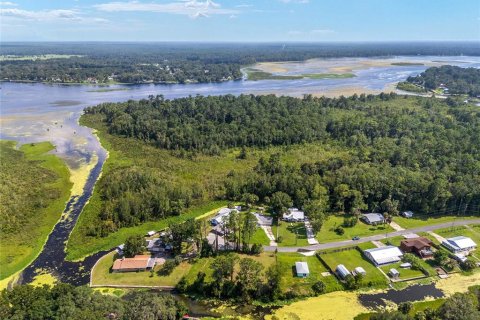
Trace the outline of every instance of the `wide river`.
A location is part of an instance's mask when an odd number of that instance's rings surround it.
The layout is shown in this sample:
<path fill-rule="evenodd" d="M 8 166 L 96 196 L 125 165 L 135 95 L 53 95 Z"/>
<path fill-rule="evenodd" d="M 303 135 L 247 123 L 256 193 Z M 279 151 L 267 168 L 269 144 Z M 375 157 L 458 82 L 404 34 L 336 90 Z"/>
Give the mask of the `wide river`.
<path fill-rule="evenodd" d="M 353 73 L 356 77 L 340 79 L 269 80 L 255 81 L 242 80 L 218 83 L 158 85 L 151 84 L 135 85 L 111 85 L 107 86 L 87 85 L 33 84 L 4 82 L 0 84 L 0 138 L 15 140 L 21 143 L 44 141 L 51 141 L 56 147 L 55 153 L 65 160 L 72 172 L 75 188 L 62 218 L 50 236 L 44 249 L 40 255 L 24 272 L 24 282 L 29 282 L 39 269 L 52 273 L 63 281 L 80 284 L 88 282 L 89 270 L 96 257 L 90 257 L 81 265 L 64 261 L 64 242 L 66 241 L 92 191 L 106 157 L 106 153 L 90 129 L 79 126 L 78 120 L 84 108 L 104 102 L 116 102 L 162 94 L 167 98 L 176 98 L 192 95 L 251 94 L 272 94 L 299 96 L 306 94 L 334 96 L 365 92 L 370 93 L 394 90 L 394 84 L 420 72 L 431 66 L 446 64 L 480 68 L 480 57 L 460 57 L 414 56 L 416 57 L 317 59 L 309 60 L 305 62 L 269 63 L 260 64 L 254 67 L 277 74 L 335 73 Z"/>

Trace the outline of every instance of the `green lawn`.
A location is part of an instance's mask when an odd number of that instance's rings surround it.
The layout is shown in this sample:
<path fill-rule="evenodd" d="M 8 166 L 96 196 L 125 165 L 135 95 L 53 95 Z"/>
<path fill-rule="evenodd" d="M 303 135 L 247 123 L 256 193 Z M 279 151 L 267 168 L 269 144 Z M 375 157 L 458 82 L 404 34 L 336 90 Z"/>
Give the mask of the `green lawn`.
<path fill-rule="evenodd" d="M 264 231 L 264 230 L 259 227 L 258 227 L 251 239 L 250 238 L 250 243 L 253 244 L 257 243 L 255 244 L 269 245 L 270 243 L 270 241 Z"/>
<path fill-rule="evenodd" d="M 386 285 L 387 281 L 383 274 L 368 260 L 367 260 L 359 250 L 355 249 L 351 249 L 340 252 L 321 254 L 320 256 L 323 261 L 334 271 L 339 264 L 343 264 L 350 272 L 356 267 L 362 267 L 366 270 L 366 275 L 363 280 L 363 286 L 368 286 L 369 284 L 375 286 L 379 286 Z"/>
<path fill-rule="evenodd" d="M 22 145 L 19 150 L 15 150 L 15 143 L 11 141 L 0 141 L 0 200 L 0 223 L 1 227 L 0 248 L 0 280 L 4 279 L 26 267 L 40 252 L 49 234 L 61 215 L 69 198 L 72 185 L 69 170 L 64 162 L 56 156 L 46 153 L 54 149 L 53 145 L 49 142 Z"/>
<path fill-rule="evenodd" d="M 311 287 L 316 282 L 320 280 L 325 283 L 327 292 L 339 290 L 343 288 L 334 275 L 326 276 L 322 276 L 321 272 L 329 272 L 316 256 L 307 257 L 298 253 L 277 253 L 277 260 L 278 266 L 281 272 L 281 287 L 283 292 L 286 292 L 290 290 L 301 296 L 309 295 L 313 294 Z M 300 278 L 296 277 L 295 262 L 299 261 L 307 262 L 309 267 L 310 275 L 305 278 Z"/>
<path fill-rule="evenodd" d="M 448 238 L 454 237 L 457 236 L 464 236 L 469 237 L 475 242 L 480 245 L 480 225 L 472 225 L 468 228 L 464 226 L 456 226 L 443 229 L 441 229 L 434 231 L 437 234 L 443 237 Z"/>
<path fill-rule="evenodd" d="M 160 276 L 157 272 L 161 267 L 159 266 L 155 267 L 155 272 L 152 273 L 148 271 L 140 272 L 116 273 L 109 272 L 112 266 L 114 261 L 115 252 L 111 252 L 99 260 L 92 272 L 92 284 L 99 286 L 117 285 L 148 286 L 175 286 L 180 279 L 189 272 L 192 266 L 189 262 L 183 262 L 173 270 L 171 274 L 167 276 Z"/>
<path fill-rule="evenodd" d="M 380 267 L 384 273 L 388 275 L 389 270 L 393 268 L 400 272 L 399 279 L 400 279 L 404 280 L 414 278 L 426 276 L 421 271 L 417 270 L 404 268 L 400 268 L 400 264 L 403 262 L 399 262 L 397 263 L 385 265 Z"/>
<path fill-rule="evenodd" d="M 442 216 L 430 217 L 426 216 L 410 218 L 406 218 L 398 216 L 399 217 L 394 217 L 394 221 L 402 227 L 408 229 L 420 227 L 428 225 L 432 225 L 450 222 L 460 219 L 475 219 L 480 217 L 478 216 Z"/>
<path fill-rule="evenodd" d="M 320 243 L 351 239 L 355 236 L 359 236 L 359 237 L 390 232 L 395 231 L 388 225 L 370 226 L 360 221 L 353 227 L 347 228 L 343 228 L 345 232 L 343 235 L 338 235 L 334 230 L 337 226 L 341 226 L 344 220 L 344 216 L 334 215 L 328 218 L 324 223 L 321 230 L 316 236 L 316 238 Z"/>
<path fill-rule="evenodd" d="M 282 241 L 277 245 L 282 246 L 307 246 L 308 244 L 305 227 L 304 223 L 293 223 L 282 221 L 280 221 L 280 225 L 278 227 L 275 223 L 272 227 L 272 230 L 275 237 L 277 237 L 277 228 L 278 230 L 278 238 L 282 237 Z"/>

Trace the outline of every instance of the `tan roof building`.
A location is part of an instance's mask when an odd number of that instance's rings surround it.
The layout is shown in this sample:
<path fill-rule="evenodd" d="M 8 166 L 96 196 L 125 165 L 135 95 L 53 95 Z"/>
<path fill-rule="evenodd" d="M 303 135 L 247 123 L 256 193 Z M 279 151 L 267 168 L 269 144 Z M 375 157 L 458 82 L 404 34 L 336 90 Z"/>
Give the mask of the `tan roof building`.
<path fill-rule="evenodd" d="M 124 258 L 115 260 L 112 269 L 113 272 L 122 272 L 139 271 L 143 271 L 152 268 L 154 263 L 152 261 L 151 256 L 147 255 L 137 255 L 132 258 Z"/>

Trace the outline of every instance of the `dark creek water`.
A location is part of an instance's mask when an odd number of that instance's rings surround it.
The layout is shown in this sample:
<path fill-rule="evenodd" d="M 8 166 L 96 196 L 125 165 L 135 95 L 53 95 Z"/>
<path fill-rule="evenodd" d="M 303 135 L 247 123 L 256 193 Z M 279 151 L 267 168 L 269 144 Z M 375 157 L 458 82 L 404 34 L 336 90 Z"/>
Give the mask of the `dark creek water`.
<path fill-rule="evenodd" d="M 424 300 L 426 297 L 440 298 L 444 296 L 444 293 L 439 289 L 435 287 L 435 284 L 429 284 L 427 285 L 414 285 L 401 290 L 390 289 L 388 291 L 376 294 L 360 294 L 358 298 L 362 305 L 368 308 L 372 308 L 385 307 L 386 305 L 385 301 L 387 300 L 399 304 L 399 303 L 411 301 L 411 302 Z"/>
<path fill-rule="evenodd" d="M 70 262 L 65 260 L 65 244 L 71 232 L 74 227 L 83 208 L 93 192 L 94 185 L 100 174 L 106 155 L 104 151 L 97 153 L 98 159 L 97 163 L 88 176 L 87 182 L 81 195 L 71 197 L 67 204 L 61 220 L 55 226 L 48 238 L 43 250 L 34 262 L 27 267 L 23 272 L 20 281 L 22 283 L 30 283 L 38 273 L 47 272 L 55 276 L 59 281 L 76 285 L 84 285 L 89 283 L 90 277 L 90 270 L 98 259 L 107 252 L 100 252 L 88 257 L 80 262 Z"/>

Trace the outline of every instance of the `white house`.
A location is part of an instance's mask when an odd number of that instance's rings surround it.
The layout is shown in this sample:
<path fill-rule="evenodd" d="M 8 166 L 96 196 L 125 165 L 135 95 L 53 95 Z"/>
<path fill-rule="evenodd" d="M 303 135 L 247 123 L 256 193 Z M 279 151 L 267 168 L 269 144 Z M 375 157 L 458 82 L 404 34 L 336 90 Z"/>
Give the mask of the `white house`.
<path fill-rule="evenodd" d="M 351 275 L 350 271 L 342 264 L 341 264 L 336 267 L 336 272 L 338 276 L 342 279 L 344 279 L 349 275 Z"/>
<path fill-rule="evenodd" d="M 305 220 L 305 216 L 304 212 L 296 208 L 289 208 L 287 212 L 283 214 L 283 220 L 291 222 L 300 222 Z"/>
<path fill-rule="evenodd" d="M 297 277 L 306 277 L 310 274 L 308 264 L 305 262 L 295 262 L 295 265 Z"/>
<path fill-rule="evenodd" d="M 383 247 L 376 248 L 368 249 L 364 251 L 365 256 L 369 259 L 376 265 L 383 265 L 393 263 L 400 261 L 403 254 L 398 247 L 392 246 L 387 246 Z"/>
<path fill-rule="evenodd" d="M 463 236 L 459 236 L 451 238 L 445 240 L 447 241 L 442 242 L 442 245 L 454 253 L 464 253 L 468 254 L 471 251 L 475 250 L 477 246 L 476 244 L 471 238 Z"/>
<path fill-rule="evenodd" d="M 220 209 L 215 217 L 210 220 L 210 223 L 214 226 L 216 226 L 222 224 L 233 211 L 237 212 L 241 211 L 241 206 L 236 206 L 232 209 L 228 208 L 224 208 Z"/>
<path fill-rule="evenodd" d="M 370 225 L 376 225 L 384 223 L 384 218 L 382 214 L 378 213 L 366 213 L 368 214 L 363 214 L 360 219 L 366 223 Z"/>

